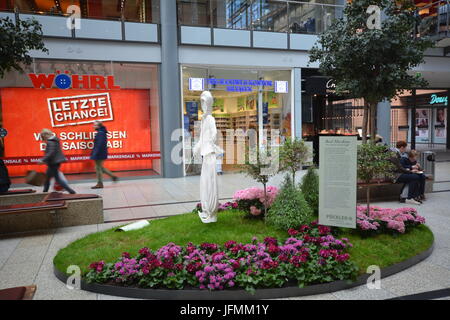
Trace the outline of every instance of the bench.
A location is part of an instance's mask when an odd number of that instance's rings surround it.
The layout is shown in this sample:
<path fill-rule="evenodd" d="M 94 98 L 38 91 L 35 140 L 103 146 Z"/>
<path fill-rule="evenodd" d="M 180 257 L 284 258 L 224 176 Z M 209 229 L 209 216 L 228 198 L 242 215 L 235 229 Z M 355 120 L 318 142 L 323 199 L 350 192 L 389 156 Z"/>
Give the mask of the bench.
<path fill-rule="evenodd" d="M 35 212 L 46 211 L 51 210 L 66 209 L 67 207 L 65 201 L 54 201 L 52 202 L 43 202 L 23 204 L 8 205 L 4 205 L 0 206 L 0 216 L 11 214 L 15 214 Z"/>
<path fill-rule="evenodd" d="M 408 188 L 404 183 L 395 183 L 389 180 L 379 179 L 381 180 L 375 180 L 369 184 L 360 182 L 358 182 L 357 187 L 357 201 L 366 201 L 366 193 L 367 187 L 370 187 L 370 201 L 391 200 L 399 200 L 401 193 L 403 198 L 407 196 Z M 425 188 L 425 193 L 430 193 L 433 189 L 433 180 L 427 180 Z"/>
<path fill-rule="evenodd" d="M 9 190 L 6 192 L 0 192 L 0 196 L 7 195 L 24 194 L 35 193 L 36 191 L 37 190 L 29 189 L 16 189 L 14 190 Z"/>
<path fill-rule="evenodd" d="M 3 214 L 0 212 L 0 233 L 9 233 L 31 231 L 54 228 L 96 224 L 104 223 L 103 210 L 103 200 L 100 195 L 73 194 L 54 193 L 38 193 L 7 195 L 0 197 L 0 207 L 3 207 Z M 65 203 L 65 207 L 61 206 L 61 203 Z"/>
<path fill-rule="evenodd" d="M 67 194 L 59 192 L 50 192 L 44 199 L 44 201 L 48 202 L 59 201 L 80 200 L 89 199 L 93 199 L 100 198 L 100 196 L 96 194 Z"/>
<path fill-rule="evenodd" d="M 30 286 L 18 287 L 5 289 L 1 289 L 0 292 L 0 300 L 32 300 L 37 289 L 36 285 L 32 285 Z"/>
<path fill-rule="evenodd" d="M 62 213 L 68 208 L 68 204 L 64 201 L 46 202 L 42 201 L 40 202 L 22 203 L 18 204 L 0 205 L 0 233 L 7 233 L 29 231 L 43 229 L 56 228 L 62 225 L 61 220 Z"/>

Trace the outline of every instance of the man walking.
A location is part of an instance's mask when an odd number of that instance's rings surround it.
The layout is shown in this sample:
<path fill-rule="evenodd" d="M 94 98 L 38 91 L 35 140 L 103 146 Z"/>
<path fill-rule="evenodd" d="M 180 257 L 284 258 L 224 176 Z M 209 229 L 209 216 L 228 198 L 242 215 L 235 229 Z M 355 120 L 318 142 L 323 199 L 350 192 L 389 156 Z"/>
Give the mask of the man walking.
<path fill-rule="evenodd" d="M 57 183 L 63 188 L 71 194 L 77 193 L 71 188 L 69 186 L 66 179 L 62 179 L 59 170 L 61 164 L 67 161 L 62 151 L 59 139 L 56 136 L 51 130 L 47 129 L 43 129 L 41 132 L 41 138 L 46 144 L 45 154 L 43 158 L 38 161 L 47 165 L 46 180 L 44 186 L 43 192 L 48 192 L 50 185 L 50 181 L 53 177 Z"/>
<path fill-rule="evenodd" d="M 119 178 L 113 174 L 110 170 L 106 169 L 103 165 L 104 161 L 106 160 L 108 155 L 107 144 L 107 132 L 106 128 L 101 121 L 94 121 L 94 128 L 97 132 L 94 141 L 94 145 L 90 159 L 95 160 L 95 167 L 97 178 L 97 184 L 91 189 L 99 189 L 103 188 L 103 175 L 104 173 L 110 176 L 115 183 Z"/>

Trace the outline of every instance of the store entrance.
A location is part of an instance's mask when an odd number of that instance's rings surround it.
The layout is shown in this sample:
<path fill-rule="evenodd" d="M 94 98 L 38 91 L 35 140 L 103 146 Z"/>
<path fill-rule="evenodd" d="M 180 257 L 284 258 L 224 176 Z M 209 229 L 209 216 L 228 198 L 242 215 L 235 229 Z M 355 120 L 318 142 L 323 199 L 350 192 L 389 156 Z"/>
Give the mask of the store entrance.
<path fill-rule="evenodd" d="M 412 145 L 414 141 L 415 149 L 419 150 L 435 150 L 446 149 L 448 137 L 447 117 L 448 111 L 448 95 L 447 90 L 421 89 L 417 89 L 415 95 L 410 92 L 406 92 L 391 102 L 391 121 L 392 125 L 391 134 L 391 143 L 394 145 L 396 141 L 403 140 Z"/>
<path fill-rule="evenodd" d="M 192 79 L 200 79 L 204 84 L 203 90 L 210 90 L 214 98 L 213 113 L 218 131 L 218 143 L 225 152 L 217 159 L 217 172 L 232 172 L 240 170 L 240 166 L 245 160 L 246 149 L 250 144 L 259 142 L 271 144 L 280 144 L 281 140 L 291 135 L 291 106 L 288 85 L 290 77 L 290 71 L 227 69 L 183 67 L 183 98 L 184 139 L 185 175 L 195 175 L 200 174 L 201 167 L 200 163 L 195 163 L 192 150 L 200 132 L 200 122 L 203 114 L 201 109 L 200 100 L 201 90 L 192 90 Z M 271 136 L 272 130 L 278 130 L 276 136 Z M 286 88 L 278 88 L 277 84 L 286 85 Z"/>
<path fill-rule="evenodd" d="M 304 72 L 305 91 L 302 94 L 302 124 L 303 140 L 313 142 L 314 156 L 314 162 L 318 164 L 319 144 L 319 137 L 326 135 L 338 135 L 360 136 L 362 125 L 364 105 L 363 99 L 346 96 L 339 96 L 334 93 L 334 84 L 330 78 L 319 75 L 317 71 L 313 70 L 308 70 Z"/>

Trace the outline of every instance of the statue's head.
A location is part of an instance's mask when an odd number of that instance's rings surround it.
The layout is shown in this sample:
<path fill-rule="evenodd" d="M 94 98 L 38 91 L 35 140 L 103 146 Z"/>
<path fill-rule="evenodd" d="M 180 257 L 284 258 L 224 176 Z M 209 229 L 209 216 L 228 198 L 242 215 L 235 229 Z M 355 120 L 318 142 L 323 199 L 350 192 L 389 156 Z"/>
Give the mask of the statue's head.
<path fill-rule="evenodd" d="M 201 94 L 200 98 L 202 110 L 204 113 L 208 113 L 212 112 L 213 98 L 213 97 L 210 91 L 205 91 Z"/>

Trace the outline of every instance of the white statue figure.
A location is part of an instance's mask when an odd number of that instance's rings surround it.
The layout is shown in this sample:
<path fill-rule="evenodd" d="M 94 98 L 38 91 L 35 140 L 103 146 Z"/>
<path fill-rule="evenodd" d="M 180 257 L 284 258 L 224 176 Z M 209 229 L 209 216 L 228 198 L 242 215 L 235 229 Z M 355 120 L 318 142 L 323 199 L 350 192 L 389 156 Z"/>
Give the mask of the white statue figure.
<path fill-rule="evenodd" d="M 202 155 L 202 165 L 200 181 L 200 195 L 202 210 L 199 215 L 203 223 L 217 222 L 217 211 L 219 203 L 218 198 L 218 187 L 216 169 L 216 160 L 217 154 L 223 153 L 222 149 L 216 145 L 217 131 L 215 120 L 211 113 L 212 113 L 213 98 L 209 91 L 203 91 L 200 97 L 203 114 L 201 122 L 200 137 L 194 148 L 194 153 Z"/>

